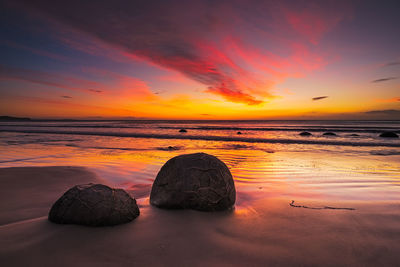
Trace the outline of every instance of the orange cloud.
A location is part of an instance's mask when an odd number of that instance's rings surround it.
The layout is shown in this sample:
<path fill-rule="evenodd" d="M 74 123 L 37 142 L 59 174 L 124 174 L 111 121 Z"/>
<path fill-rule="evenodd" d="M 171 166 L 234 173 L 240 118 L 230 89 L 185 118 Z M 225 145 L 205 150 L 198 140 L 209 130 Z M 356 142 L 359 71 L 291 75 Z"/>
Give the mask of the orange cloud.
<path fill-rule="evenodd" d="M 48 98 L 42 97 L 10 95 L 8 95 L 8 99 L 12 99 L 12 105 L 8 108 L 12 113 L 19 114 L 17 113 L 29 114 L 29 116 L 59 117 L 73 117 L 96 116 L 100 116 L 104 115 L 111 116 L 132 116 L 135 114 L 140 114 L 140 112 L 122 108 L 116 108 L 110 103 L 111 107 L 103 105 L 90 104 L 84 104 L 71 101 L 71 99 L 65 100 L 59 100 L 49 97 Z M 24 107 L 23 109 L 17 108 L 18 105 Z M 8 103 L 1 103 L 4 105 L 8 105 Z"/>
<path fill-rule="evenodd" d="M 239 91 L 235 91 L 231 89 L 229 89 L 223 86 L 223 84 L 220 86 L 215 88 L 209 87 L 207 91 L 207 92 L 214 93 L 222 96 L 228 100 L 239 103 L 245 103 L 249 105 L 257 105 L 263 103 L 263 101 L 258 100 L 254 99 L 251 95 L 243 93 L 244 92 Z"/>

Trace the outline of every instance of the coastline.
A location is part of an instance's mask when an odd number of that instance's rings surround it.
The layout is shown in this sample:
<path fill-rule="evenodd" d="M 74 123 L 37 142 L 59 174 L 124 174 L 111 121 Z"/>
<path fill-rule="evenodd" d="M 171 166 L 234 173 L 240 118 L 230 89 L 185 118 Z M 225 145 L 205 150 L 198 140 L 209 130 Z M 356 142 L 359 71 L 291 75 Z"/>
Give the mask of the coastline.
<path fill-rule="evenodd" d="M 399 225 L 398 202 L 355 202 L 335 203 L 341 206 L 351 206 L 357 210 L 314 210 L 290 207 L 288 199 L 278 198 L 266 198 L 254 201 L 246 206 L 238 206 L 234 211 L 210 213 L 187 210 L 162 210 L 146 204 L 141 205 L 141 215 L 133 222 L 118 226 L 93 228 L 74 225 L 58 225 L 47 221 L 47 213 L 53 202 L 64 193 L 66 189 L 76 184 L 90 182 L 102 182 L 101 178 L 84 168 L 78 167 L 20 167 L 18 168 L 0 168 L 0 178 L 2 182 L 2 222 L 0 228 L 0 260 L 7 266 L 57 265 L 62 266 L 80 265 L 91 266 L 130 266 L 134 264 L 142 266 L 163 266 L 168 265 L 183 266 L 278 265 L 282 266 L 297 265 L 317 265 L 332 266 L 345 265 L 358 266 L 395 265 L 398 261 L 400 227 Z"/>

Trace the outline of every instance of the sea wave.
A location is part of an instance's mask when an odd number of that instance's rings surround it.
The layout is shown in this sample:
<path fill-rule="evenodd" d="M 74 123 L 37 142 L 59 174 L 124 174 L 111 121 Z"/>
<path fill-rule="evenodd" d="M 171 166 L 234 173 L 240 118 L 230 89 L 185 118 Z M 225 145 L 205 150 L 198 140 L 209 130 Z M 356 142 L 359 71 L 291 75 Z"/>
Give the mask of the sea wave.
<path fill-rule="evenodd" d="M 188 130 L 200 130 L 208 131 L 221 130 L 244 131 L 292 131 L 325 132 L 346 132 L 369 133 L 381 133 L 385 131 L 394 131 L 392 132 L 400 133 L 399 127 L 392 127 L 388 126 L 384 127 L 370 126 L 320 126 L 312 125 L 286 126 L 256 127 L 243 127 L 221 126 L 190 126 L 186 125 L 176 126 L 158 126 L 142 124 L 134 125 L 124 123 L 124 124 L 73 124 L 0 124 L 0 126 L 6 127 L 27 128 L 92 128 L 97 129 L 102 128 L 107 129 L 147 129 L 151 128 L 156 129 L 173 129 L 178 130 L 184 128 Z"/>
<path fill-rule="evenodd" d="M 400 151 L 386 150 L 374 150 L 369 152 L 371 153 L 369 154 L 374 155 L 387 156 L 400 155 Z"/>
<path fill-rule="evenodd" d="M 170 134 L 137 133 L 111 132 L 103 132 L 81 131 L 55 130 L 45 130 L 23 129 L 0 129 L 0 132 L 34 133 L 39 134 L 53 134 L 76 135 L 99 136 L 124 137 L 137 138 L 171 139 L 192 140 L 218 141 L 235 142 L 260 143 L 296 144 L 325 145 L 342 146 L 385 147 L 400 147 L 400 143 L 390 142 L 356 142 L 346 141 L 324 140 L 315 140 L 293 139 L 286 139 L 278 138 L 274 139 L 268 138 L 235 137 L 229 136 L 211 136 L 213 135 L 204 136 L 181 134 L 174 135 Z"/>
<path fill-rule="evenodd" d="M 399 128 L 391 127 L 383 127 L 385 128 L 379 127 L 334 127 L 336 126 L 331 127 L 311 126 L 306 127 L 302 126 L 294 127 L 281 127 L 283 126 L 277 127 L 225 127 L 202 126 L 198 127 L 185 127 L 186 130 L 223 130 L 246 131 L 295 131 L 300 132 L 304 131 L 313 132 L 347 132 L 370 133 L 381 133 L 385 131 L 392 131 L 396 133 L 400 133 Z M 180 129 L 183 127 L 169 126 L 160 126 L 157 128 L 164 129 Z"/>

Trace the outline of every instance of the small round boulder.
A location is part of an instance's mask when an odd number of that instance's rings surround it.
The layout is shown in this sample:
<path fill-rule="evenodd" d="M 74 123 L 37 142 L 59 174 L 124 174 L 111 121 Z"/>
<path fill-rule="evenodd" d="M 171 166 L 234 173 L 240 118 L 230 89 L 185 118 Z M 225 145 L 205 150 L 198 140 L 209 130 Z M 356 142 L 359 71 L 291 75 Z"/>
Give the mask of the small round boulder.
<path fill-rule="evenodd" d="M 216 157 L 205 153 L 197 153 L 193 154 L 187 154 L 178 156 L 168 160 L 159 172 L 153 184 L 150 199 L 151 204 L 161 208 L 178 209 L 191 209 L 205 211 L 216 211 L 228 209 L 234 205 L 236 198 L 236 193 L 233 178 L 227 166 L 220 160 Z"/>
<path fill-rule="evenodd" d="M 135 199 L 131 197 L 128 193 L 121 189 L 114 189 L 102 184 L 85 184 L 74 186 L 66 192 L 53 205 L 49 213 L 48 219 L 54 223 L 67 224 L 77 224 L 91 226 L 108 226 L 121 224 L 129 222 L 138 217 L 140 212 Z"/>
<path fill-rule="evenodd" d="M 384 132 L 379 135 L 380 137 L 389 138 L 398 138 L 399 136 L 394 132 Z"/>
<path fill-rule="evenodd" d="M 325 136 L 336 136 L 336 134 L 332 132 L 326 132 L 322 134 Z"/>
<path fill-rule="evenodd" d="M 309 132 L 308 132 L 304 131 L 306 132 L 302 132 L 298 135 L 303 136 L 309 136 L 313 135 Z"/>

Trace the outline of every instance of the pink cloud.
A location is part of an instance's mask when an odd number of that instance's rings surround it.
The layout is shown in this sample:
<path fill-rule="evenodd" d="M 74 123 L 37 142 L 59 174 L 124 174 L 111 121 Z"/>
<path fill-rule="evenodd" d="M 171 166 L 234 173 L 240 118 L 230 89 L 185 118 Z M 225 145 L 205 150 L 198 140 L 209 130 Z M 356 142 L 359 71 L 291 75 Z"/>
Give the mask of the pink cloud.
<path fill-rule="evenodd" d="M 205 86 L 205 91 L 222 97 L 229 101 L 251 105 L 259 104 L 274 96 L 271 92 L 274 86 L 282 82 L 288 77 L 301 77 L 326 65 L 327 61 L 322 54 L 315 49 L 323 35 L 329 32 L 345 17 L 346 9 L 332 2 L 308 1 L 306 5 L 284 1 L 278 4 L 267 1 L 234 1 L 227 7 L 226 3 L 217 3 L 210 5 L 203 1 L 157 1 L 138 5 L 134 2 L 98 2 L 95 9 L 91 3 L 72 2 L 63 4 L 56 4 L 48 0 L 42 0 L 37 2 L 23 1 L 26 6 L 85 36 L 76 40 L 64 39 L 64 43 L 90 54 L 101 54 L 101 51 L 120 51 L 116 54 L 127 56 L 131 59 L 140 59 L 162 68 L 172 70 Z M 129 88 L 129 84 L 134 84 L 137 92 L 147 90 L 138 82 L 120 77 L 116 81 L 124 88 Z M 94 46 L 85 43 L 85 38 L 96 40 Z M 98 50 L 97 44 L 106 48 Z M 250 29 L 254 34 L 247 34 Z"/>
<path fill-rule="evenodd" d="M 17 68 L 1 65 L 0 66 L 0 79 L 5 80 L 12 80 L 29 82 L 46 86 L 56 87 L 64 89 L 84 92 L 88 93 L 95 90 L 104 90 L 104 85 L 95 81 L 86 80 L 56 73 L 50 72 L 40 71 L 21 68 Z"/>
<path fill-rule="evenodd" d="M 301 6 L 294 8 L 283 7 L 283 12 L 286 19 L 290 26 L 299 34 L 307 39 L 312 45 L 318 45 L 318 44 L 323 36 L 332 29 L 349 14 L 349 5 L 345 5 L 336 1 L 324 1 L 323 5 L 319 2 L 307 1 Z M 341 10 L 341 13 L 336 11 Z"/>
<path fill-rule="evenodd" d="M 6 80 L 23 81 L 46 86 L 55 87 L 68 90 L 78 91 L 91 94 L 101 94 L 112 95 L 121 98 L 130 98 L 138 100 L 144 100 L 149 101 L 159 99 L 156 95 L 152 93 L 148 85 L 143 81 L 134 77 L 119 74 L 108 71 L 95 69 L 85 69 L 84 71 L 89 72 L 102 79 L 106 78 L 106 81 L 99 82 L 99 81 L 85 79 L 74 77 L 70 75 L 66 75 L 53 72 L 48 72 L 26 69 L 9 67 L 0 65 L 0 80 Z"/>
<path fill-rule="evenodd" d="M 144 100 L 148 101 L 157 100 L 158 98 L 150 89 L 150 88 L 146 82 L 135 77 L 124 75 L 117 73 L 111 71 L 93 68 L 83 68 L 84 73 L 89 73 L 101 78 L 106 81 L 103 82 L 104 90 L 102 93 L 119 97 L 131 97 L 137 100 Z"/>

